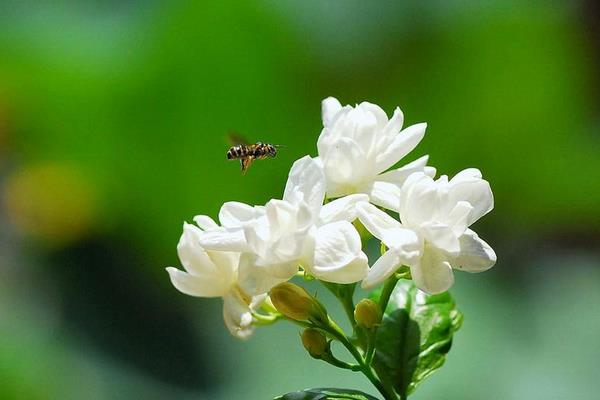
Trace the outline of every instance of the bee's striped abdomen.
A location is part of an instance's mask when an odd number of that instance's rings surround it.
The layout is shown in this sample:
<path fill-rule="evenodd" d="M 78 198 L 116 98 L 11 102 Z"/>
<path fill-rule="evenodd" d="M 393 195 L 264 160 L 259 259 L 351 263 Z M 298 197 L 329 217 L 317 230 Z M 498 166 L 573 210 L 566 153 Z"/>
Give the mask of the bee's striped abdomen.
<path fill-rule="evenodd" d="M 248 156 L 248 150 L 247 146 L 241 145 L 237 145 L 230 148 L 227 153 L 227 158 L 231 160 L 232 159 L 239 159 Z"/>

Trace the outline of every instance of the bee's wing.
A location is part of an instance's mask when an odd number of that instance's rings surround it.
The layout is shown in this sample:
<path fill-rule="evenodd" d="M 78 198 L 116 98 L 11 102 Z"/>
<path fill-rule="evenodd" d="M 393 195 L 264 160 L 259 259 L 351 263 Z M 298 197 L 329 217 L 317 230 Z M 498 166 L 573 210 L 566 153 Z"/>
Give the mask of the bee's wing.
<path fill-rule="evenodd" d="M 251 165 L 253 162 L 255 158 L 253 156 L 250 156 L 240 159 L 242 175 L 243 174 L 245 174 L 247 170 Z"/>
<path fill-rule="evenodd" d="M 237 132 L 229 132 L 227 135 L 227 140 L 230 145 L 230 146 L 243 145 L 248 145 L 250 144 L 248 140 Z"/>

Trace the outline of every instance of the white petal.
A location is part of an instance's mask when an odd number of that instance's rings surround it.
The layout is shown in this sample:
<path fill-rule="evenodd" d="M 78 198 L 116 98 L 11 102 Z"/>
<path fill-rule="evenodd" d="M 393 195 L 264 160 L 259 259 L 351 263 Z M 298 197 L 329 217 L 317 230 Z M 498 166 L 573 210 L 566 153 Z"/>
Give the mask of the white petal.
<path fill-rule="evenodd" d="M 321 209 L 319 216 L 321 225 L 342 220 L 351 222 L 357 218 L 356 208 L 356 204 L 360 202 L 369 202 L 369 197 L 365 194 L 352 194 L 332 201 L 324 205 Z"/>
<path fill-rule="evenodd" d="M 272 236 L 278 237 L 292 231 L 296 230 L 298 207 L 287 201 L 283 200 L 271 199 L 266 205 L 266 214 L 268 221 L 270 231 Z"/>
<path fill-rule="evenodd" d="M 465 179 L 468 180 L 471 178 L 480 179 L 482 178 L 482 174 L 480 170 L 476 168 L 467 168 L 459 172 L 454 176 L 453 180 L 457 180 L 456 181 Z"/>
<path fill-rule="evenodd" d="M 260 255 L 264 255 L 269 244 L 270 230 L 267 217 L 265 216 L 256 221 L 256 223 L 248 225 L 244 227 L 244 234 L 248 247 L 248 251 Z"/>
<path fill-rule="evenodd" d="M 223 309 L 223 315 L 225 324 L 233 336 L 243 340 L 247 339 L 252 333 L 254 328 L 252 324 L 253 319 L 249 305 L 235 293 L 232 293 L 222 298 L 224 302 Z"/>
<path fill-rule="evenodd" d="M 415 172 L 424 171 L 429 157 L 428 155 L 425 155 L 412 162 L 407 164 L 400 168 L 388 171 L 383 173 L 378 176 L 378 180 L 394 183 L 402 185 L 411 174 Z M 434 172 L 435 174 L 435 170 L 433 167 Z"/>
<path fill-rule="evenodd" d="M 422 248 L 422 242 L 413 230 L 404 228 L 393 228 L 393 229 L 384 230 L 382 242 L 388 247 L 397 252 L 403 264 L 408 265 L 412 265 L 420 256 Z"/>
<path fill-rule="evenodd" d="M 179 258 L 185 270 L 192 274 L 200 276 L 209 275 L 218 273 L 217 267 L 213 263 L 200 243 L 200 239 L 203 234 L 201 230 L 197 227 L 188 223 L 184 223 L 183 232 L 177 246 L 177 250 Z"/>
<path fill-rule="evenodd" d="M 209 250 L 205 253 L 207 253 L 209 257 L 218 270 L 218 273 L 225 282 L 233 283 L 236 279 L 238 266 L 240 257 L 240 253 L 235 252 L 221 251 L 215 251 Z"/>
<path fill-rule="evenodd" d="M 428 243 L 429 244 L 437 249 L 441 250 L 449 255 L 457 255 L 460 250 L 460 245 L 457 237 L 449 226 L 435 222 L 429 222 L 421 225 L 421 230 L 422 234 Z"/>
<path fill-rule="evenodd" d="M 427 125 L 426 123 L 422 123 L 413 125 L 405 129 L 398 134 L 384 152 L 379 154 L 376 159 L 376 171 L 381 172 L 385 171 L 396 163 L 402 158 L 415 148 L 424 136 Z"/>
<path fill-rule="evenodd" d="M 469 202 L 463 201 L 459 201 L 449 214 L 446 220 L 448 224 L 452 229 L 455 235 L 459 236 L 463 234 L 467 228 L 470 215 L 474 207 Z"/>
<path fill-rule="evenodd" d="M 361 109 L 370 114 L 374 117 L 379 129 L 383 130 L 388 123 L 388 119 L 387 115 L 383 109 L 379 106 L 375 104 L 369 102 L 363 101 L 365 102 L 360 103 L 357 108 Z"/>
<path fill-rule="evenodd" d="M 219 214 L 219 220 L 222 226 L 227 227 L 239 227 L 257 217 L 260 213 L 258 210 L 251 206 L 240 202 L 225 202 L 221 208 Z"/>
<path fill-rule="evenodd" d="M 481 272 L 490 268 L 495 264 L 497 257 L 493 249 L 474 232 L 471 230 L 467 230 L 459 239 L 461 248 L 459 256 L 452 261 L 452 264 L 455 269 L 463 270 L 469 272 Z"/>
<path fill-rule="evenodd" d="M 360 281 L 365 278 L 369 270 L 368 265 L 368 260 L 365 254 L 361 252 L 354 260 L 342 267 L 335 269 L 314 267 L 309 271 L 318 279 L 328 282 L 344 284 L 354 283 Z"/>
<path fill-rule="evenodd" d="M 441 293 L 449 289 L 454 282 L 454 278 L 451 266 L 442 254 L 430 248 L 426 248 L 424 253 L 420 261 L 411 267 L 411 274 L 416 286 L 423 291 L 429 294 L 436 294 Z"/>
<path fill-rule="evenodd" d="M 334 118 L 338 111 L 342 109 L 341 103 L 337 99 L 333 97 L 328 97 L 322 101 L 322 115 L 323 125 L 326 127 L 330 126 Z"/>
<path fill-rule="evenodd" d="M 427 166 L 424 169 L 425 174 L 430 177 L 433 178 L 435 177 L 436 173 L 436 169 L 435 167 Z"/>
<path fill-rule="evenodd" d="M 480 178 L 480 172 L 476 169 L 473 168 L 462 171 L 449 181 L 449 190 L 448 197 L 450 204 L 455 204 L 459 201 L 467 201 L 474 207 L 468 220 L 468 225 L 470 225 L 493 209 L 494 201 L 492 192 L 488 182 Z"/>
<path fill-rule="evenodd" d="M 230 286 L 220 279 L 210 279 L 192 275 L 184 272 L 172 267 L 165 268 L 169 274 L 172 283 L 176 289 L 185 294 L 198 297 L 221 297 L 229 291 Z M 220 278 L 217 275 L 216 278 Z"/>
<path fill-rule="evenodd" d="M 432 178 L 419 171 L 410 175 L 403 186 L 400 197 L 400 208 L 399 212 L 402 223 L 411 227 L 417 227 L 424 223 L 435 219 L 439 212 L 439 199 L 437 187 Z"/>
<path fill-rule="evenodd" d="M 401 188 L 397 184 L 393 183 L 386 182 L 380 181 L 375 181 L 372 186 L 369 195 L 372 203 L 390 210 L 398 212 L 399 210 Z"/>
<path fill-rule="evenodd" d="M 309 207 L 316 215 L 322 206 L 325 195 L 325 186 L 326 182 L 321 165 L 309 156 L 305 156 L 297 161 L 293 164 L 289 174 L 284 193 L 283 200 L 291 201 L 297 199 L 295 192 L 303 193 L 303 199 Z"/>
<path fill-rule="evenodd" d="M 327 155 L 327 157 L 322 160 L 324 169 L 327 179 L 339 184 L 343 183 L 352 184 L 356 184 L 362 180 L 364 176 L 370 173 L 371 169 L 367 164 L 367 158 L 364 151 L 353 139 L 347 138 L 342 138 L 336 141 Z"/>
<path fill-rule="evenodd" d="M 296 260 L 302 257 L 302 255 L 304 248 L 307 231 L 297 231 L 281 237 L 272 244 L 270 254 L 266 254 L 266 259 L 270 260 L 269 263 L 283 263 Z"/>
<path fill-rule="evenodd" d="M 202 247 L 208 250 L 243 252 L 248 251 L 249 249 L 244 233 L 242 229 L 229 230 L 223 229 L 218 229 L 205 232 L 200 239 L 200 243 Z"/>
<path fill-rule="evenodd" d="M 369 232 L 382 241 L 385 234 L 386 230 L 397 228 L 402 228 L 401 224 L 386 213 L 380 210 L 371 204 L 369 203 L 359 203 L 356 207 L 358 216 L 361 222 Z"/>
<path fill-rule="evenodd" d="M 361 251 L 361 241 L 360 236 L 352 224 L 346 221 L 338 221 L 317 228 L 315 235 L 314 253 L 315 251 L 314 260 L 315 268 L 335 270 L 342 267 L 353 261 Z"/>
<path fill-rule="evenodd" d="M 219 227 L 217 223 L 210 217 L 205 215 L 198 215 L 193 218 L 194 222 L 203 230 L 207 230 L 214 229 Z"/>
<path fill-rule="evenodd" d="M 290 264 L 277 268 L 270 265 L 270 268 L 260 267 L 256 265 L 256 256 L 249 254 L 243 254 L 240 260 L 238 279 L 238 285 L 246 294 L 253 296 L 268 292 L 271 288 L 278 284 L 289 280 L 298 270 L 297 264 Z M 283 278 L 272 275 L 269 270 L 274 270 L 284 277 Z M 287 268 L 286 274 L 282 271 Z"/>
<path fill-rule="evenodd" d="M 390 144 L 393 140 L 401 131 L 403 125 L 404 119 L 403 113 L 399 107 L 396 107 L 392 116 L 387 124 L 383 130 L 383 135 L 386 139 L 386 142 L 382 142 L 379 144 L 384 146 L 382 147 L 378 147 L 382 150 Z"/>
<path fill-rule="evenodd" d="M 401 265 L 399 255 L 394 251 L 387 251 L 375 262 L 369 271 L 366 278 L 362 282 L 361 286 L 365 289 L 371 289 L 382 283 L 394 273 Z"/>
<path fill-rule="evenodd" d="M 358 144 L 369 159 L 373 156 L 373 152 L 375 145 L 379 138 L 387 121 L 387 116 L 383 110 L 378 106 L 367 102 L 363 102 L 352 111 L 348 116 L 349 125 L 343 130 L 350 133 L 353 140 Z"/>

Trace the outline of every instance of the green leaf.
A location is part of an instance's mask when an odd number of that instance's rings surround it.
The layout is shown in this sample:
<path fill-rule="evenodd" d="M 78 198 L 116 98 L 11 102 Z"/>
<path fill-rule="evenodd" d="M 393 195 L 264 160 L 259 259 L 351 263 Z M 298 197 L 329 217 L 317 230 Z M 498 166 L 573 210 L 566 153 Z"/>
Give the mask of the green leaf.
<path fill-rule="evenodd" d="M 306 389 L 302 391 L 293 392 L 277 397 L 273 400 L 317 400 L 336 399 L 359 400 L 377 400 L 377 398 L 359 391 L 347 389 L 323 388 L 316 388 L 312 389 Z"/>
<path fill-rule="evenodd" d="M 460 327 L 462 320 L 462 315 L 456 308 L 454 301 L 448 292 L 436 295 L 428 295 L 417 289 L 412 281 L 400 280 L 392 293 L 381 324 L 377 333 L 374 366 L 384 385 L 393 387 L 405 399 L 427 377 L 444 364 L 446 355 L 450 349 L 453 335 Z M 372 298 L 377 299 L 378 295 L 372 294 Z"/>

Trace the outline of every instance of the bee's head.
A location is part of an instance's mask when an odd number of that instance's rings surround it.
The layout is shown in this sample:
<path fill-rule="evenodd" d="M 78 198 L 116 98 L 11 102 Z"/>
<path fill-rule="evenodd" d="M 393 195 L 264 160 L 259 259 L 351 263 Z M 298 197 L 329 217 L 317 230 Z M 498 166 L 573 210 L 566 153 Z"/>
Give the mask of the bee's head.
<path fill-rule="evenodd" d="M 277 153 L 276 147 L 270 144 L 268 144 L 267 147 L 267 153 L 269 156 L 270 157 L 275 157 Z"/>

